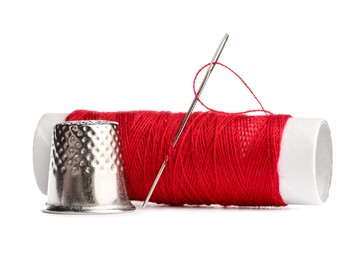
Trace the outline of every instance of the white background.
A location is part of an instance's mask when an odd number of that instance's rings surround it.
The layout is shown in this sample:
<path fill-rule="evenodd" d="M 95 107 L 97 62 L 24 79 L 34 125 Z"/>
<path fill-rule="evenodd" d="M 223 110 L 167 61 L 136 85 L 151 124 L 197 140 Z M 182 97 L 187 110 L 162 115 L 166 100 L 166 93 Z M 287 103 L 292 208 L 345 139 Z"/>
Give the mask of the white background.
<path fill-rule="evenodd" d="M 361 163 L 363 142 L 362 137 L 363 41 L 362 37 L 363 9 L 358 1 L 249 1 L 134 1 L 5 1 L 0 1 L 0 104 L 1 108 L 0 145 L 0 200 L 1 204 L 0 227 L 0 259 L 14 259 L 21 256 L 36 259 L 71 259 L 76 257 L 106 259 L 214 259 L 330 259 L 362 259 L 362 188 L 363 175 Z M 231 36 L 220 60 L 242 75 L 268 110 L 278 113 L 289 113 L 296 117 L 316 117 L 328 119 L 332 131 L 334 150 L 334 168 L 330 199 L 324 206 L 288 207 L 284 209 L 265 209 L 175 208 L 163 207 L 140 209 L 131 214 L 99 216 L 61 216 L 44 214 L 40 211 L 47 199 L 36 186 L 32 168 L 32 141 L 35 128 L 41 115 L 47 112 L 69 112 L 81 108 L 105 111 L 126 110 L 159 110 L 186 111 L 193 97 L 191 84 L 196 71 L 210 60 L 220 40 L 227 31 Z M 214 108 L 229 111 L 239 111 L 258 107 L 236 78 L 222 68 L 216 68 L 203 95 L 203 100 Z"/>

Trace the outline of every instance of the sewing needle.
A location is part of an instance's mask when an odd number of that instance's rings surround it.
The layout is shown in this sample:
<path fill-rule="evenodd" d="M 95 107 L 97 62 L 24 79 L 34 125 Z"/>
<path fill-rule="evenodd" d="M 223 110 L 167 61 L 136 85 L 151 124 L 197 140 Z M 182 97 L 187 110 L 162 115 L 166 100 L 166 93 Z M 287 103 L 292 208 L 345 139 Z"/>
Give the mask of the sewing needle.
<path fill-rule="evenodd" d="M 204 88 L 216 64 L 214 63 L 218 61 L 221 54 L 224 48 L 229 36 L 228 34 L 225 34 L 216 51 L 208 67 L 208 69 L 199 88 L 197 92 L 197 96 L 199 97 L 201 95 Z M 197 102 L 197 98 L 195 96 L 190 106 L 188 111 L 184 118 L 178 131 L 173 140 L 172 147 L 174 149 L 184 129 L 187 122 L 188 122 L 189 118 L 193 111 Z M 147 203 L 149 202 L 150 198 L 153 193 L 156 186 L 165 168 L 168 161 L 168 155 L 167 155 L 156 177 L 142 206 L 143 208 L 146 207 Z"/>

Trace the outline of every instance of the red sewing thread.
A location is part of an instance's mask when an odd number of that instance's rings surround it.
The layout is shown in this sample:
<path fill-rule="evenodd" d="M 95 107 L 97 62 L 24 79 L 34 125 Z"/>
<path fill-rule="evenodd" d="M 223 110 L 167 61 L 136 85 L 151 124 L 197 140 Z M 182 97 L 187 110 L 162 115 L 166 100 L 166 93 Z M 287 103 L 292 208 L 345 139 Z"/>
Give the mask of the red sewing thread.
<path fill-rule="evenodd" d="M 193 113 L 175 149 L 170 149 L 173 138 L 180 125 L 185 113 L 179 113 L 148 111 L 111 112 L 98 112 L 82 110 L 73 111 L 66 120 L 107 120 L 119 122 L 120 136 L 125 172 L 125 177 L 130 200 L 144 200 L 167 153 L 169 154 L 169 162 L 151 198 L 152 202 L 174 205 L 206 205 L 217 204 L 227 206 L 231 205 L 242 206 L 285 206 L 279 191 L 278 161 L 282 134 L 289 115 L 275 115 L 265 110 L 252 91 L 237 74 L 227 67 L 218 63 L 230 70 L 239 77 L 261 106 L 261 110 L 251 110 L 240 113 L 226 113 L 213 110 L 208 112 L 197 112 Z M 245 115 L 252 111 L 263 111 L 267 115 Z"/>
<path fill-rule="evenodd" d="M 254 112 L 263 112 L 267 115 L 268 114 L 274 114 L 269 111 L 265 110 L 262 104 L 258 98 L 256 96 L 252 90 L 242 78 L 242 77 L 237 74 L 237 73 L 227 66 L 221 63 L 217 62 L 213 62 L 212 64 L 214 64 L 219 65 L 225 68 L 231 72 L 241 81 L 251 94 L 258 103 L 261 108 L 262 109 L 247 110 L 243 112 L 232 113 L 223 111 L 215 110 L 209 107 L 203 102 L 201 100 L 196 91 L 195 83 L 199 75 L 206 67 L 210 65 L 210 63 L 207 64 L 202 67 L 196 74 L 193 81 L 193 91 L 196 98 L 200 104 L 208 110 L 214 112 L 229 114 L 246 114 Z"/>

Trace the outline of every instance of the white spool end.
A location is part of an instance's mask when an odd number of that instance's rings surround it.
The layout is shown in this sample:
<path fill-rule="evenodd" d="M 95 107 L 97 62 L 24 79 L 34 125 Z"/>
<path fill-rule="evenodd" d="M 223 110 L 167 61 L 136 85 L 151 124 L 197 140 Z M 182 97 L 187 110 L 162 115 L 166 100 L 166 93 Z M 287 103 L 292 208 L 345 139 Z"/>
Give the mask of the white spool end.
<path fill-rule="evenodd" d="M 329 195 L 332 172 L 332 142 L 330 130 L 327 121 L 320 119 L 306 119 L 290 118 L 286 124 L 281 143 L 281 148 L 278 166 L 280 181 L 280 193 L 285 203 L 290 204 L 320 205 L 326 201 Z"/>
<path fill-rule="evenodd" d="M 39 122 L 35 132 L 33 144 L 33 167 L 36 181 L 39 188 L 43 194 L 47 194 L 48 181 L 50 158 L 50 150 L 52 138 L 51 138 L 54 126 L 59 123 L 65 122 L 67 114 L 61 113 L 50 113 L 43 115 Z"/>

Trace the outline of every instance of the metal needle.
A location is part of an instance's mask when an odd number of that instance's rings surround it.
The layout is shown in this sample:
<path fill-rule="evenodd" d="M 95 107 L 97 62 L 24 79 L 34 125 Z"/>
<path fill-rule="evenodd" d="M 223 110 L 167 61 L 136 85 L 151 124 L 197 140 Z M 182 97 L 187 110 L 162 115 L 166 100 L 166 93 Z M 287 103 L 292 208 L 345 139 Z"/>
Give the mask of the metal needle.
<path fill-rule="evenodd" d="M 214 63 L 218 61 L 221 54 L 224 48 L 229 36 L 228 34 L 225 34 L 216 51 L 210 63 L 207 71 L 199 88 L 197 92 L 197 94 L 198 98 L 201 94 L 214 68 L 216 64 Z M 172 148 L 176 148 L 175 147 L 183 131 L 188 120 L 194 109 L 197 102 L 197 98 L 195 96 L 190 106 L 188 111 L 184 118 L 178 131 L 173 141 Z M 142 206 L 142 207 L 146 207 L 147 204 L 165 168 L 168 161 L 168 155 L 167 155 L 158 173 Z"/>

